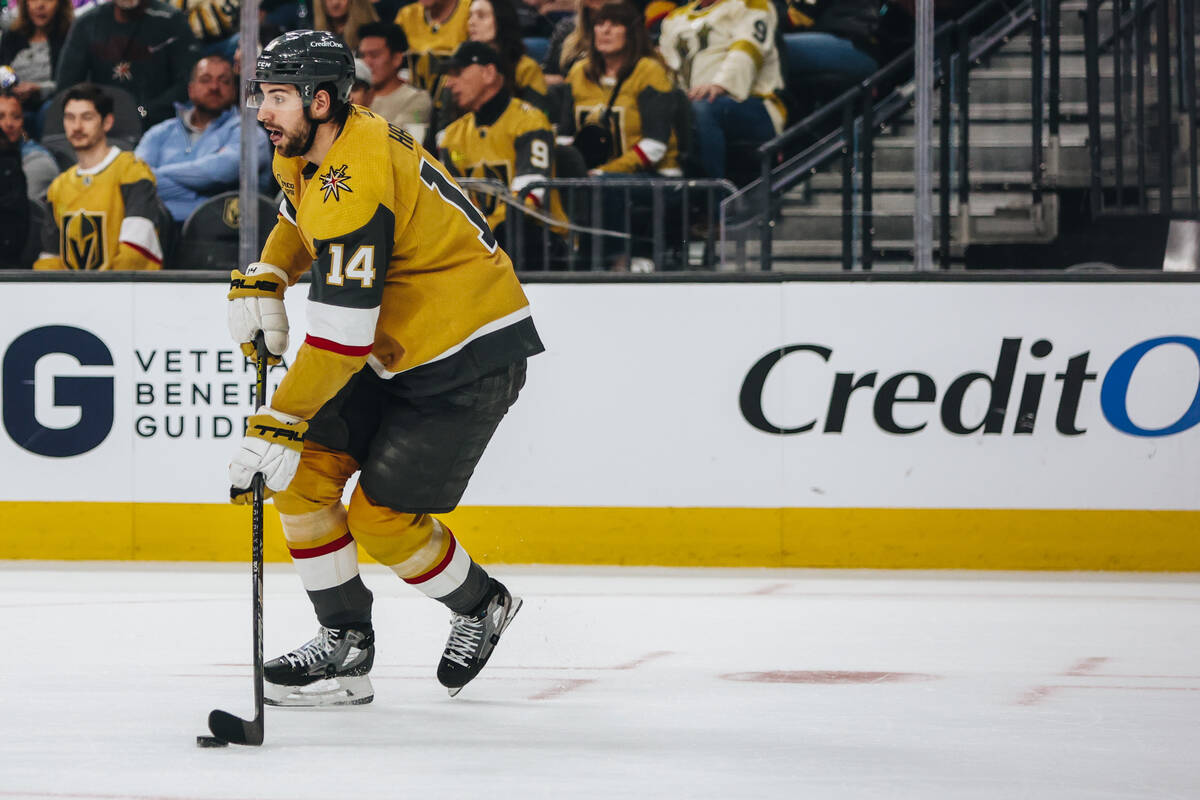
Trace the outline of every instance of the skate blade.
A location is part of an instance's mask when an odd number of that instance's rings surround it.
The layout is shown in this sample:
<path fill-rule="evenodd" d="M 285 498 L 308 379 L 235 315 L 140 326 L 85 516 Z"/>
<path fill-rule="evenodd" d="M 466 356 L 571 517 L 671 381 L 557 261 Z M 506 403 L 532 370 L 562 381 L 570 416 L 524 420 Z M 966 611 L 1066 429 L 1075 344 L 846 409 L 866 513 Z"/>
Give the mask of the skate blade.
<path fill-rule="evenodd" d="M 281 707 L 320 707 L 362 705 L 373 701 L 373 688 L 368 676 L 344 676 L 337 678 L 325 679 L 302 687 L 277 685 L 269 682 L 264 683 L 264 704 Z"/>
<path fill-rule="evenodd" d="M 513 596 L 510 608 L 496 636 L 503 634 L 518 612 L 523 604 L 523 599 L 517 596 Z M 464 687 L 447 687 L 448 695 L 452 698 L 457 696 Z M 490 660 L 491 654 L 489 653 L 488 659 Z M 492 651 L 494 654 L 494 646 Z"/>

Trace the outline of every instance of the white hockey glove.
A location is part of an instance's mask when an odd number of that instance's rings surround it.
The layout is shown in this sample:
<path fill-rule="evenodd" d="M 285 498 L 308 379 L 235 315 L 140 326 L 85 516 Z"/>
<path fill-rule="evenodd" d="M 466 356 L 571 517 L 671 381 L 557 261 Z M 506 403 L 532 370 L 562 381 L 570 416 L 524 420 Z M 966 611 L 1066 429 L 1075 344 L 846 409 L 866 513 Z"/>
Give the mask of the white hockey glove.
<path fill-rule="evenodd" d="M 231 483 L 230 498 L 234 504 L 248 504 L 252 497 L 252 478 L 257 473 L 263 473 L 265 486 L 264 498 L 286 489 L 294 477 L 299 465 L 307 422 L 264 406 L 247 420 L 247 429 L 240 447 L 229 466 L 229 474 Z"/>
<path fill-rule="evenodd" d="M 240 345 L 244 355 L 252 360 L 255 356 L 254 337 L 261 330 L 264 334 L 266 347 L 270 354 L 267 363 L 278 364 L 287 348 L 289 327 L 283 298 L 289 280 L 284 270 L 266 263 L 257 262 L 249 265 L 245 273 L 235 269 L 231 274 L 231 288 L 229 294 L 228 325 L 231 336 Z"/>

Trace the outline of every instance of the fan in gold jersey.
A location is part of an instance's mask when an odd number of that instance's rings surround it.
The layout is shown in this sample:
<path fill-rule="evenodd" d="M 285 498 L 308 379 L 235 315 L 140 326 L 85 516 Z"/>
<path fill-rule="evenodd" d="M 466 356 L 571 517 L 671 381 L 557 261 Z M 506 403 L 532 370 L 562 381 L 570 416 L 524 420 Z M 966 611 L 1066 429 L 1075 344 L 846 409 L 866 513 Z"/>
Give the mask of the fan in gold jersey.
<path fill-rule="evenodd" d="M 545 114 L 531 105 L 511 95 L 508 85 L 510 70 L 499 53 L 485 44 L 470 41 L 460 45 L 448 65 L 447 84 L 457 104 L 468 112 L 439 133 L 439 150 L 444 164 L 458 176 L 491 179 L 509 187 L 514 194 L 554 176 L 554 132 Z M 475 193 L 476 202 L 487 214 L 489 223 L 503 243 L 511 234 L 511 212 L 501 198 Z M 525 269 L 543 268 L 542 228 L 522 214 L 525 230 Z M 528 194 L 528 200 L 537 207 L 546 209 L 551 217 L 565 223 L 566 219 L 557 191 L 534 187 Z M 552 255 L 564 247 L 560 239 L 553 238 Z"/>
<path fill-rule="evenodd" d="M 407 582 L 451 609 L 451 633 L 436 672 L 452 696 L 476 676 L 522 603 L 466 553 L 447 526 L 432 516 L 455 508 L 485 447 L 524 383 L 526 358 L 543 350 L 523 289 L 485 219 L 437 161 L 406 132 L 347 100 L 354 77 L 354 57 L 341 41 L 326 32 L 296 31 L 273 40 L 258 58 L 249 99 L 276 150 L 272 169 L 284 193 L 278 219 L 257 262 L 233 273 L 229 310 L 229 332 L 246 349 L 260 331 L 276 357 L 287 350 L 289 326 L 282 299 L 286 288 L 308 272 L 307 333 L 270 402 L 248 420 L 247 433 L 230 466 L 231 497 L 245 499 L 255 473 L 273 495 L 290 552 L 321 625 L 314 640 L 265 665 L 267 702 L 279 705 L 328 705 L 368 703 L 374 696 L 369 677 L 373 656 L 372 596 L 357 572 L 357 544 Z M 340 501 L 346 484 L 356 471 L 360 474 L 347 510 Z"/>

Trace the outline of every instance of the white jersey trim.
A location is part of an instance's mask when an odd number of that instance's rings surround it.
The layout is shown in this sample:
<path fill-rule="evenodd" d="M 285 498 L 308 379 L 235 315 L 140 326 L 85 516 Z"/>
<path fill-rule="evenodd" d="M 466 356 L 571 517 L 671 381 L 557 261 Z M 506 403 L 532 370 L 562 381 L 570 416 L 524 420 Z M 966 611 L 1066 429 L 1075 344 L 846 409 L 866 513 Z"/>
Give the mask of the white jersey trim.
<path fill-rule="evenodd" d="M 126 243 L 152 256 L 161 263 L 163 256 L 162 250 L 156 227 L 150 220 L 143 217 L 128 216 L 123 219 L 118 238 L 119 242 Z"/>
<path fill-rule="evenodd" d="M 82 176 L 99 174 L 106 168 L 119 156 L 122 151 L 117 146 L 111 146 L 109 152 L 101 162 L 95 166 L 90 168 L 84 168 L 76 167 L 76 174 Z"/>
<path fill-rule="evenodd" d="M 494 332 L 510 326 L 526 318 L 531 317 L 531 307 L 527 305 L 517 311 L 486 324 L 470 334 L 462 341 L 421 364 L 415 365 L 399 372 L 390 372 L 373 354 L 368 357 L 367 362 L 382 379 L 390 379 L 413 369 L 445 359 L 459 352 L 473 341 Z"/>
<path fill-rule="evenodd" d="M 379 307 L 364 309 L 335 306 L 311 300 L 307 303 L 308 335 L 350 347 L 363 347 L 373 345 L 380 311 Z"/>

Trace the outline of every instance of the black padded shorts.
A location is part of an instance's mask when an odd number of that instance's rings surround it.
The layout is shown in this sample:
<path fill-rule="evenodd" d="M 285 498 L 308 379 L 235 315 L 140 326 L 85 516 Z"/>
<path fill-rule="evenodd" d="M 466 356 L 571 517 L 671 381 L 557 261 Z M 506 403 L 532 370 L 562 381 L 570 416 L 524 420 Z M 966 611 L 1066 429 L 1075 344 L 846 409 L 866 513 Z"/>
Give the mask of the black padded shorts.
<path fill-rule="evenodd" d="M 307 438 L 327 448 L 350 454 L 361 466 L 360 485 L 373 502 L 404 513 L 446 513 L 456 508 L 481 456 L 504 415 L 516 399 L 526 379 L 526 361 L 522 359 L 464 385 L 431 397 L 399 397 L 367 367 L 358 374 L 310 420 Z"/>

